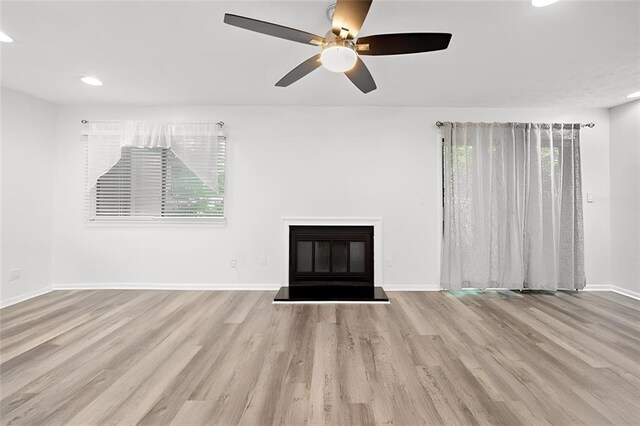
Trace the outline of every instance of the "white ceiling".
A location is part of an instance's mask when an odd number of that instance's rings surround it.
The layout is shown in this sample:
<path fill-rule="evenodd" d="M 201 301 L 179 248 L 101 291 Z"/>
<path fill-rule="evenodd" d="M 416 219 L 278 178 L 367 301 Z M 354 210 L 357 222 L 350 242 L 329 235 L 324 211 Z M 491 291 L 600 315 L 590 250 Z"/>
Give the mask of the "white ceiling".
<path fill-rule="evenodd" d="M 344 76 L 320 69 L 286 89 L 273 86 L 288 71 L 317 52 L 317 48 L 253 33 L 223 24 L 224 12 L 246 15 L 323 35 L 330 27 L 324 12 L 330 1 L 128 2 L 49 2 L 2 1 L 0 29 L 15 38 L 15 43 L 1 45 L 2 85 L 60 104 L 98 103 L 159 105 L 174 104 L 264 105 L 353 105 L 529 107 L 561 106 L 574 107 L 608 107 L 626 102 L 626 95 L 640 89 L 640 1 L 562 1 L 546 8 L 533 8 L 528 0 L 495 2 L 471 1 L 422 1 L 407 2 L 375 0 L 360 35 L 393 32 L 453 32 L 449 50 L 417 55 L 363 58 L 379 86 L 377 90 L 364 96 Z M 103 87 L 90 87 L 77 80 L 81 75 L 95 75 L 104 81 Z"/>

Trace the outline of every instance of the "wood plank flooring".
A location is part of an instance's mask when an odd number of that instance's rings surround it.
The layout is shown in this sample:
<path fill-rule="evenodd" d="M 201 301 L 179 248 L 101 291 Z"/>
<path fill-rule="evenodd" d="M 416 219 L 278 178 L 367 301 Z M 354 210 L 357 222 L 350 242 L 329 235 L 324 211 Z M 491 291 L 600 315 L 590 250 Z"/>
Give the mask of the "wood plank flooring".
<path fill-rule="evenodd" d="M 390 292 L 391 305 L 271 305 L 275 292 L 103 291 L 56 291 L 0 311 L 0 422 L 5 425 L 110 424 L 274 424 L 297 425 L 308 423 L 334 425 L 357 424 L 507 424 L 640 424 L 640 302 L 614 293 L 603 293 L 433 292 Z"/>

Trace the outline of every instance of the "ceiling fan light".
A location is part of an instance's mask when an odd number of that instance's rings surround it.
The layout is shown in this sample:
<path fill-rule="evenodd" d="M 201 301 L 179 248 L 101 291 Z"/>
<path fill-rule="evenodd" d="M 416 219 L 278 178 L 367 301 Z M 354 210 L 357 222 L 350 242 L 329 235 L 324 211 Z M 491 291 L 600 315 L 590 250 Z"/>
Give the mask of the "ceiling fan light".
<path fill-rule="evenodd" d="M 532 0 L 532 5 L 535 7 L 545 7 L 550 5 L 558 1 L 559 0 Z"/>
<path fill-rule="evenodd" d="M 320 59 L 324 67 L 328 70 L 334 72 L 345 72 L 352 68 L 357 63 L 357 55 L 353 47 L 349 45 L 329 44 L 322 51 Z"/>

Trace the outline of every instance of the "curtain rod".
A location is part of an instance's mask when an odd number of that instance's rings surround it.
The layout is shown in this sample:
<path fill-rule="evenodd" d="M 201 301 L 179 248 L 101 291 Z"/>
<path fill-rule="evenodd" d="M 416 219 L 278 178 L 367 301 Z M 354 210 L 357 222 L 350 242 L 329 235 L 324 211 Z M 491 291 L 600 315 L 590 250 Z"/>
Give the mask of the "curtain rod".
<path fill-rule="evenodd" d="M 591 128 L 595 127 L 595 123 L 591 122 L 592 123 L 588 123 L 580 124 L 581 129 L 582 128 L 586 127 Z M 445 125 L 445 122 L 438 121 L 437 120 L 435 124 L 437 127 L 441 127 Z"/>
<path fill-rule="evenodd" d="M 219 121 L 215 123 L 215 124 L 221 127 L 222 127 L 226 124 L 222 121 Z M 112 123 L 116 121 L 93 121 L 91 122 L 100 123 Z M 83 124 L 87 124 L 91 121 L 83 119 L 81 122 Z M 210 124 L 208 123 L 190 123 L 193 124 Z"/>

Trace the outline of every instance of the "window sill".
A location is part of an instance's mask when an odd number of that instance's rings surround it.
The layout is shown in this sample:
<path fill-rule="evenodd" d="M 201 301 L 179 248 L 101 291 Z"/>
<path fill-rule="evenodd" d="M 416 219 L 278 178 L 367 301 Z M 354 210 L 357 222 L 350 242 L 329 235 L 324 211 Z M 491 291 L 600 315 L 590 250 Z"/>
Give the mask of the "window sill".
<path fill-rule="evenodd" d="M 160 220 L 151 218 L 147 219 L 142 218 L 134 219 L 117 219 L 112 218 L 108 219 L 90 219 L 85 221 L 88 227 L 104 228 L 176 228 L 187 227 L 200 228 L 204 227 L 209 228 L 225 228 L 227 223 L 226 218 L 204 218 L 200 219 L 190 218 L 182 218 L 164 219 Z"/>

